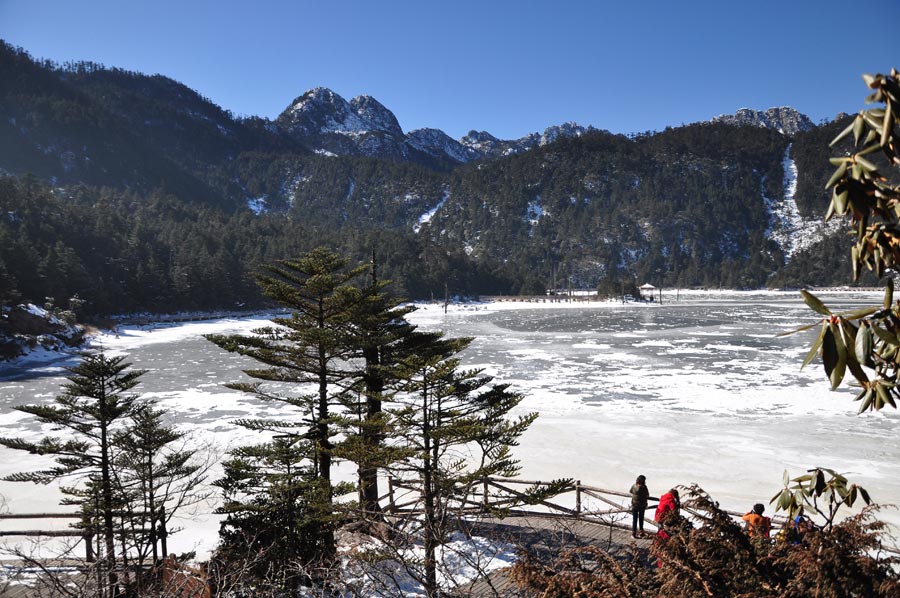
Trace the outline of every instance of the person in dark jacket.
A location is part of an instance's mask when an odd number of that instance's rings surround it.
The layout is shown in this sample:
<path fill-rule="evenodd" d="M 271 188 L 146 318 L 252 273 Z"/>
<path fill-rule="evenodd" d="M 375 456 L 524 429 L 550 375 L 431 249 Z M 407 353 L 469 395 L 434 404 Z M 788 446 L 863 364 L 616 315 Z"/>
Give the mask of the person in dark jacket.
<path fill-rule="evenodd" d="M 639 475 L 636 480 L 635 484 L 630 488 L 631 500 L 632 524 L 632 538 L 644 537 L 644 515 L 648 505 L 649 491 L 646 485 L 646 479 L 644 475 Z"/>

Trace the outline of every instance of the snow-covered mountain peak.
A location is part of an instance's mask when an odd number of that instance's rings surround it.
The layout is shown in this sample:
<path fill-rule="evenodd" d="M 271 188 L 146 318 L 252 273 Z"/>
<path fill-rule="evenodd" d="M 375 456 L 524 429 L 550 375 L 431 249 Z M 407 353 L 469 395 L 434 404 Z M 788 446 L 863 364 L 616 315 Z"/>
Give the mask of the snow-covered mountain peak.
<path fill-rule="evenodd" d="M 363 95 L 355 97 L 349 102 L 333 91 L 324 87 L 316 87 L 306 92 L 295 100 L 278 118 L 278 123 L 293 135 L 300 138 L 336 134 L 353 137 L 371 133 L 384 133 L 402 140 L 403 132 L 394 114 L 371 96 Z"/>
<path fill-rule="evenodd" d="M 546 128 L 540 138 L 539 144 L 543 146 L 556 141 L 561 137 L 579 137 L 590 131 L 595 130 L 590 125 L 586 128 L 574 122 L 569 121 L 562 124 Z"/>
<path fill-rule="evenodd" d="M 497 143 L 500 140 L 486 131 L 480 131 L 470 130 L 467 135 L 459 141 L 464 145 L 472 147 L 477 147 L 481 144 Z"/>
<path fill-rule="evenodd" d="M 461 144 L 479 153 L 484 157 L 494 157 L 511 155 L 521 153 L 539 146 L 550 144 L 563 137 L 579 137 L 588 132 L 596 129 L 592 127 L 584 127 L 572 122 L 567 122 L 560 125 L 547 127 L 542 134 L 535 132 L 514 140 L 501 140 L 485 131 L 470 131 L 467 135 L 460 139 Z"/>
<path fill-rule="evenodd" d="M 358 116 L 370 125 L 369 130 L 373 130 L 382 131 L 399 137 L 403 135 L 402 129 L 395 115 L 376 99 L 368 95 L 360 95 L 350 100 L 350 105 Z"/>
<path fill-rule="evenodd" d="M 284 126 L 293 134 L 308 135 L 329 132 L 360 132 L 366 130 L 366 124 L 356 113 L 345 99 L 328 88 L 316 87 L 306 92 L 296 99 L 292 103 L 277 119 L 280 124 Z"/>
<path fill-rule="evenodd" d="M 333 106 L 340 105 L 347 102 L 343 98 L 328 88 L 324 87 L 316 87 L 309 90 L 294 100 L 286 111 L 295 112 L 307 112 L 316 109 L 321 106 Z"/>
<path fill-rule="evenodd" d="M 786 135 L 793 135 L 798 132 L 811 130 L 815 125 L 809 118 L 792 107 L 783 106 L 770 108 L 764 111 L 759 111 L 747 108 L 741 108 L 732 115 L 721 115 L 713 118 L 712 121 L 742 126 L 754 126 L 776 130 Z"/>
<path fill-rule="evenodd" d="M 532 133 L 518 139 L 502 140 L 487 132 L 472 130 L 457 142 L 439 129 L 427 128 L 418 129 L 405 136 L 396 116 L 391 111 L 372 96 L 363 94 L 348 101 L 330 89 L 316 86 L 297 98 L 276 120 L 277 126 L 308 147 L 325 150 L 338 155 L 357 155 L 378 156 L 401 160 L 420 159 L 464 163 L 483 158 L 493 158 L 517 154 L 552 143 L 562 137 L 578 137 L 594 129 L 569 122 L 546 128 L 543 133 Z"/>

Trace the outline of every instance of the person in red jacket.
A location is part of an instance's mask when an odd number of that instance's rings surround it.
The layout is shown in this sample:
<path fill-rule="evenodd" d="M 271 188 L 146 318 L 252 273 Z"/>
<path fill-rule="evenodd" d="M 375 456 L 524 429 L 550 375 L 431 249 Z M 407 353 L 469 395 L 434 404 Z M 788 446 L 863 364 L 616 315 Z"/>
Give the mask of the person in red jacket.
<path fill-rule="evenodd" d="M 674 488 L 661 496 L 654 516 L 654 520 L 657 524 L 658 530 L 657 534 L 660 540 L 665 540 L 669 538 L 671 534 L 665 529 L 666 520 L 670 517 L 680 515 L 680 502 L 678 490 Z"/>

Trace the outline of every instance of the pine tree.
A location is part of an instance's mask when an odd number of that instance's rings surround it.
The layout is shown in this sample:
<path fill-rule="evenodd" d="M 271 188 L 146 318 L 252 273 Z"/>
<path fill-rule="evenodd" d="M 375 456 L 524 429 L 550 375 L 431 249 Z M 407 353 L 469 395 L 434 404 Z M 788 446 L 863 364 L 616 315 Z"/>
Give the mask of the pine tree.
<path fill-rule="evenodd" d="M 457 354 L 470 344 L 471 338 L 446 339 L 439 333 L 418 332 L 404 341 L 399 362 L 400 392 L 394 397 L 395 441 L 410 452 L 410 456 L 394 468 L 420 492 L 424 512 L 419 532 L 424 543 L 425 555 L 420 567 L 406 567 L 421 582 L 429 597 L 437 596 L 437 547 L 444 542 L 455 519 L 452 509 L 463 506 L 478 484 L 491 475 L 514 476 L 519 468 L 509 450 L 538 415 L 533 413 L 509 419 L 509 412 L 522 401 L 523 396 L 510 391 L 507 385 L 491 385 L 492 378 L 477 370 L 460 370 Z"/>
<path fill-rule="evenodd" d="M 390 282 L 379 280 L 376 256 L 373 252 L 369 268 L 369 282 L 359 292 L 360 296 L 353 316 L 349 343 L 355 348 L 357 360 L 362 366 L 355 374 L 357 382 L 352 392 L 346 395 L 344 404 L 348 411 L 341 422 L 346 431 L 346 437 L 340 449 L 341 455 L 358 465 L 358 487 L 360 510 L 364 517 L 370 517 L 380 512 L 378 485 L 378 471 L 399 459 L 405 454 L 403 450 L 385 443 L 384 439 L 390 428 L 390 419 L 383 409 L 383 403 L 392 394 L 396 379 L 395 371 L 398 345 L 414 331 L 414 327 L 404 317 L 415 308 L 401 305 L 401 301 L 385 292 Z"/>
<path fill-rule="evenodd" d="M 196 504 L 207 498 L 207 493 L 200 488 L 210 464 L 201 458 L 197 450 L 187 447 L 185 434 L 164 422 L 165 412 L 147 401 L 136 408 L 128 426 L 115 434 L 114 443 L 119 451 L 115 461 L 116 483 L 123 493 L 125 523 L 131 530 L 149 530 L 148 534 L 132 534 L 137 563 L 142 565 L 150 556 L 155 564 L 161 556 L 156 548 L 160 533 L 170 533 L 168 523 L 178 509 Z"/>
<path fill-rule="evenodd" d="M 293 590 L 309 583 L 311 571 L 331 549 L 327 544 L 333 514 L 326 497 L 322 495 L 324 488 L 315 475 L 314 447 L 312 440 L 281 437 L 267 443 L 239 448 L 232 452 L 232 458 L 224 463 L 224 476 L 213 484 L 222 488 L 224 502 L 217 512 L 226 516 L 220 532 L 220 541 L 213 559 L 220 590 L 239 588 L 251 584 L 255 592 Z M 246 571 L 243 578 L 234 579 L 227 571 Z"/>
<path fill-rule="evenodd" d="M 142 370 L 127 370 L 131 364 L 125 362 L 125 357 L 108 357 L 102 353 L 84 355 L 81 363 L 68 369 L 68 383 L 63 386 L 64 392 L 54 399 L 54 404 L 15 406 L 16 410 L 35 416 L 40 423 L 50 425 L 68 434 L 58 437 L 47 436 L 35 442 L 17 438 L 0 438 L 0 445 L 38 455 L 52 455 L 56 457 L 56 465 L 47 469 L 10 475 L 5 480 L 34 482 L 45 484 L 56 481 L 66 483 L 61 488 L 66 497 L 64 504 L 79 505 L 85 513 L 93 513 L 100 519 L 104 550 L 102 561 L 106 575 L 106 584 L 102 596 L 117 596 L 121 590 L 116 568 L 116 513 L 121 507 L 121 494 L 116 484 L 114 439 L 137 411 L 137 396 L 127 393 L 138 384 Z"/>
<path fill-rule="evenodd" d="M 331 475 L 335 435 L 340 431 L 335 425 L 335 408 L 343 402 L 341 395 L 351 386 L 352 370 L 347 364 L 355 353 L 348 344 L 349 332 L 360 295 L 349 283 L 362 274 L 365 267 L 347 268 L 347 261 L 326 249 L 318 248 L 298 259 L 282 261 L 268 268 L 257 280 L 264 295 L 291 310 L 291 315 L 272 319 L 274 326 L 258 329 L 251 335 L 209 335 L 208 340 L 227 350 L 248 356 L 260 362 L 265 367 L 244 372 L 260 382 L 230 384 L 230 388 L 252 393 L 262 400 L 283 403 L 300 411 L 295 417 L 237 421 L 249 429 L 287 437 L 303 445 L 308 440 L 314 466 L 301 474 L 311 477 L 318 486 L 315 496 L 322 501 L 321 512 L 329 512 L 333 502 Z M 332 559 L 335 551 L 333 526 L 327 520 L 317 530 L 321 537 L 319 558 L 326 562 Z M 280 394 L 265 382 L 313 386 L 316 391 L 306 394 Z M 264 451 L 256 457 L 265 460 Z"/>

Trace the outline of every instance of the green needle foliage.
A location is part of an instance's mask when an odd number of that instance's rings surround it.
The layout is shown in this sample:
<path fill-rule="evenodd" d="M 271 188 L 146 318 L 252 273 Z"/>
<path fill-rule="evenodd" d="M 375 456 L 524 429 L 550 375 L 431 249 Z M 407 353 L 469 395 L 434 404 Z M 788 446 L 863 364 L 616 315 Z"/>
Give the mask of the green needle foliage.
<path fill-rule="evenodd" d="M 203 502 L 208 496 L 208 492 L 201 489 L 209 467 L 209 461 L 201 458 L 198 450 L 188 447 L 186 435 L 165 422 L 165 411 L 156 408 L 151 402 L 141 403 L 132 415 L 128 426 L 118 431 L 114 437 L 117 453 L 114 470 L 117 485 L 123 496 L 123 524 L 134 530 L 149 530 L 149 534 L 132 534 L 134 557 L 132 561 L 142 564 L 152 557 L 153 561 L 166 556 L 157 553 L 157 545 L 159 524 L 164 523 L 168 534 L 174 532 L 169 524 L 176 510 Z"/>
<path fill-rule="evenodd" d="M 238 448 L 232 452 L 232 458 L 224 462 L 224 476 L 214 483 L 222 489 L 224 501 L 217 513 L 226 515 L 220 534 L 220 543 L 213 557 L 214 569 L 222 571 L 238 568 L 246 568 L 248 577 L 254 580 L 256 592 L 294 590 L 311 583 L 310 572 L 332 548 L 326 544 L 332 537 L 327 532 L 335 519 L 324 487 L 316 477 L 310 439 L 298 441 L 291 438 L 277 438 L 268 443 Z"/>
<path fill-rule="evenodd" d="M 79 505 L 86 514 L 99 518 L 104 551 L 102 558 L 107 576 L 106 596 L 118 594 L 119 583 L 116 571 L 116 514 L 123 506 L 122 494 L 117 484 L 115 469 L 116 448 L 114 441 L 117 434 L 124 430 L 139 408 L 137 396 L 129 393 L 138 383 L 144 371 L 126 369 L 131 365 L 122 357 L 108 357 L 101 353 L 95 355 L 85 354 L 81 363 L 68 369 L 68 383 L 63 386 L 63 393 L 56 397 L 52 404 L 15 406 L 16 410 L 35 416 L 40 423 L 51 425 L 65 434 L 60 436 L 47 436 L 35 442 L 19 438 L 0 438 L 0 445 L 38 455 L 55 456 L 55 465 L 45 469 L 8 476 L 5 480 L 42 483 L 62 482 L 61 490 L 68 496 L 63 503 Z"/>
<path fill-rule="evenodd" d="M 320 502 L 312 507 L 329 514 L 333 505 L 332 464 L 335 448 L 334 438 L 340 431 L 335 422 L 335 410 L 342 405 L 342 396 L 352 384 L 353 371 L 346 365 L 356 354 L 348 340 L 361 294 L 349 284 L 362 274 L 366 267 L 348 268 L 346 260 L 323 248 L 319 248 L 298 259 L 281 261 L 269 267 L 257 280 L 265 295 L 290 310 L 290 315 L 273 318 L 273 326 L 255 330 L 252 335 L 208 335 L 207 339 L 228 351 L 251 357 L 264 367 L 244 371 L 258 382 L 229 384 L 230 388 L 250 393 L 262 400 L 285 404 L 297 410 L 296 417 L 238 420 L 238 425 L 296 442 L 296 460 L 311 459 L 312 465 L 306 468 L 294 468 L 292 475 L 304 477 L 318 489 L 299 494 Z M 271 465 L 265 449 L 281 450 L 281 444 L 261 444 L 249 452 L 235 454 L 240 466 L 232 474 L 257 467 L 260 471 L 253 475 L 264 475 Z M 319 538 L 311 544 L 321 550 L 315 559 L 307 554 L 294 556 L 312 560 L 331 561 L 335 552 L 333 521 L 325 518 L 316 530 Z M 237 493 L 241 486 L 226 479 L 220 484 L 230 489 L 232 503 L 240 502 Z M 276 491 L 277 486 L 263 486 L 271 491 L 267 496 L 276 506 L 286 495 Z M 258 491 L 247 497 L 254 509 L 262 499 Z M 243 526 L 236 515 L 227 521 L 227 525 Z M 289 392 L 282 392 L 276 387 L 285 383 L 292 385 Z M 231 513 L 238 513 L 237 507 L 231 506 Z M 283 558 L 292 558 L 288 552 Z"/>
<path fill-rule="evenodd" d="M 379 467 L 395 462 L 404 456 L 402 448 L 385 443 L 385 438 L 390 432 L 391 421 L 383 409 L 383 404 L 395 390 L 397 361 L 400 356 L 399 348 L 403 341 L 414 333 L 415 328 L 404 317 L 414 309 L 386 292 L 389 282 L 379 280 L 375 253 L 369 265 L 369 282 L 360 289 L 348 341 L 355 351 L 353 368 L 356 384 L 342 397 L 345 410 L 338 422 L 345 431 L 345 437 L 338 450 L 339 456 L 358 464 L 360 513 L 365 517 L 380 518 L 378 476 Z"/>
<path fill-rule="evenodd" d="M 445 338 L 439 333 L 416 333 L 406 339 L 398 362 L 399 392 L 393 398 L 394 441 L 408 451 L 408 456 L 394 466 L 395 471 L 420 495 L 423 519 L 407 521 L 409 532 L 423 539 L 424 559 L 418 563 L 406 563 L 406 571 L 420 582 L 428 596 L 439 596 L 437 549 L 446 539 L 483 479 L 488 476 L 515 476 L 520 469 L 510 450 L 538 415 L 532 413 L 509 419 L 509 413 L 522 401 L 522 395 L 509 391 L 508 385 L 491 385 L 492 378 L 477 370 L 460 370 L 457 355 L 471 343 L 471 338 Z"/>

